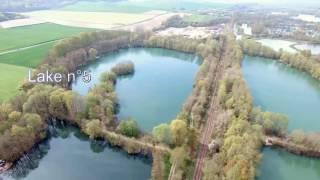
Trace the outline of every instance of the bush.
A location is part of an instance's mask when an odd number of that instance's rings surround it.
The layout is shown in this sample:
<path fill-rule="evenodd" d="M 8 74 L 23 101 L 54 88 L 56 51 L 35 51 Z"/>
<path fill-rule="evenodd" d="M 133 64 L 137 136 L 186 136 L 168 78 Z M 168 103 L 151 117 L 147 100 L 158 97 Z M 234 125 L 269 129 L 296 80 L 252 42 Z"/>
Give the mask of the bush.
<path fill-rule="evenodd" d="M 136 121 L 132 119 L 130 119 L 126 121 L 122 121 L 118 127 L 119 132 L 124 135 L 130 137 L 139 137 L 137 136 L 141 133 L 140 132 L 138 125 Z"/>
<path fill-rule="evenodd" d="M 118 76 L 129 75 L 134 73 L 134 63 L 132 61 L 128 61 L 126 62 L 122 62 L 117 64 L 112 68 L 112 72 L 113 72 Z"/>

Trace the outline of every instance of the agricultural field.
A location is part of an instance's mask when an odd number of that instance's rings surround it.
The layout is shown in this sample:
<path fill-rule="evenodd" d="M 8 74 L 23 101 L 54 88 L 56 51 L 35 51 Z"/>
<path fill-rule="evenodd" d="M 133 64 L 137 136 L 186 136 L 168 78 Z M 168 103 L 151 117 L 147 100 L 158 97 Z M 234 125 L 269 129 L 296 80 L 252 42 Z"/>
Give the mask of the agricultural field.
<path fill-rule="evenodd" d="M 29 68 L 19 66 L 4 64 L 0 63 L 0 70 L 1 68 L 0 75 L 0 82 L 1 86 L 0 91 L 0 102 L 3 101 L 5 101 L 9 99 L 13 96 L 18 93 L 19 86 L 24 79 L 27 76 Z"/>
<path fill-rule="evenodd" d="M 12 28 L 4 29 L 0 29 L 0 76 L 0 81 L 1 85 L 0 92 L 0 101 L 4 101 L 7 100 L 18 92 L 18 88 L 24 78 L 26 78 L 28 74 L 28 70 L 36 67 L 44 58 L 55 43 L 60 39 L 66 38 L 77 34 L 81 32 L 90 31 L 95 31 L 95 29 L 69 27 L 65 26 L 48 23 L 34 25 Z"/>
<path fill-rule="evenodd" d="M 84 27 L 102 29 L 108 29 L 120 26 L 132 24 L 147 20 L 156 16 L 156 15 L 163 14 L 163 12 L 155 13 L 132 13 L 98 12 L 87 12 L 69 11 L 65 11 L 47 10 L 45 11 L 37 11 L 26 13 L 22 13 L 25 15 L 33 19 L 45 21 L 63 25 L 79 27 Z"/>
<path fill-rule="evenodd" d="M 183 20 L 186 22 L 192 23 L 193 22 L 205 23 L 210 21 L 214 18 L 213 17 L 209 15 L 193 14 L 189 16 L 186 16 Z"/>
<path fill-rule="evenodd" d="M 142 13 L 153 10 L 160 10 L 169 11 L 184 10 L 188 11 L 203 10 L 213 8 L 225 8 L 230 6 L 230 4 L 220 3 L 209 3 L 200 2 L 202 3 L 187 1 L 189 0 L 177 1 L 161 1 L 143 0 L 141 1 L 128 1 L 108 2 L 100 1 L 94 2 L 90 2 L 86 1 L 86 2 L 81 1 L 71 5 L 66 6 L 61 10 L 74 11 L 104 11 L 115 12 L 138 13 Z"/>
<path fill-rule="evenodd" d="M 48 52 L 53 46 L 56 42 L 57 41 L 52 41 L 54 42 L 50 42 L 42 44 L 38 46 L 33 47 L 28 49 L 21 50 L 3 54 L 0 53 L 0 63 L 10 64 L 15 65 L 21 66 L 34 68 L 39 64 L 40 64 L 43 59 L 44 59 Z"/>
<path fill-rule="evenodd" d="M 0 52 L 34 45 L 55 40 L 64 38 L 81 32 L 88 31 L 93 31 L 93 29 L 81 28 L 69 27 L 48 23 L 41 24 L 28 26 L 4 29 L 0 29 Z"/>

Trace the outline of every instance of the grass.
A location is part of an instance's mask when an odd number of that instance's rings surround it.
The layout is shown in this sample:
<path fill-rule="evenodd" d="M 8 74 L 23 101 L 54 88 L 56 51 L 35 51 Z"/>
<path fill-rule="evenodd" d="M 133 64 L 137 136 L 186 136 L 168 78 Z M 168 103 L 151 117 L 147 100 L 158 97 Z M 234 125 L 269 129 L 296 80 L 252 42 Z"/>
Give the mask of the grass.
<path fill-rule="evenodd" d="M 95 29 L 81 28 L 77 28 L 64 26 L 48 23 L 43 24 L 27 26 L 5 29 L 0 29 L 0 52 L 4 52 L 8 50 L 12 50 L 17 49 L 17 51 L 5 54 L 0 55 L 0 101 L 5 101 L 9 99 L 18 93 L 18 89 L 23 79 L 27 77 L 29 68 L 33 68 L 40 64 L 43 59 L 54 44 L 56 42 L 49 42 L 51 41 L 64 38 L 86 31 L 92 31 Z M 35 45 L 35 46 L 24 50 L 18 49 Z"/>
<path fill-rule="evenodd" d="M 81 1 L 71 5 L 66 6 L 61 10 L 76 11 L 103 11 L 116 12 L 137 13 L 141 13 L 153 10 L 157 10 L 172 11 L 179 9 L 179 10 L 183 9 L 184 10 L 191 11 L 208 9 L 217 8 L 227 8 L 232 5 L 225 3 L 203 2 L 197 2 L 188 0 L 174 1 L 164 1 L 144 0 L 141 1 L 127 1 L 109 2 L 111 1 L 105 2 L 101 1 L 91 2 L 85 2 Z"/>
<path fill-rule="evenodd" d="M 70 27 L 59 25 L 48 23 L 35 25 L 4 29 L 0 29 L 0 52 L 12 49 L 20 48 L 37 44 L 45 42 L 63 38 L 86 31 L 92 31 L 93 29 L 84 28 L 80 28 Z"/>
<path fill-rule="evenodd" d="M 8 64 L 21 66 L 34 68 L 41 63 L 41 62 L 45 57 L 49 51 L 53 46 L 56 42 L 50 42 L 42 45 L 37 46 L 32 48 L 19 51 L 6 54 L 0 55 L 0 63 L 3 63 Z"/>
<path fill-rule="evenodd" d="M 208 15 L 192 14 L 194 15 L 186 16 L 184 19 L 184 21 L 189 22 L 195 22 L 204 23 L 209 21 L 213 19 L 213 17 Z"/>
<path fill-rule="evenodd" d="M 19 86 L 24 78 L 25 77 L 27 76 L 29 68 L 17 66 L 5 64 L 0 63 L 0 70 L 1 68 L 0 75 L 0 102 L 3 101 L 5 101 L 9 99 L 13 96 L 17 94 Z"/>

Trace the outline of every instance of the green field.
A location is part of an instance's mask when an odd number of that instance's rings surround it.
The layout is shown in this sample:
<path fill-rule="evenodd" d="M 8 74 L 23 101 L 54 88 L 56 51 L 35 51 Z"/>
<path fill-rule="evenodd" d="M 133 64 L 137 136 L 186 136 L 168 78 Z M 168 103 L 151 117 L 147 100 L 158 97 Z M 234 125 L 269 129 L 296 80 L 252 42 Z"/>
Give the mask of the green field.
<path fill-rule="evenodd" d="M 38 46 L 32 48 L 19 51 L 6 54 L 0 55 L 0 63 L 10 64 L 15 65 L 28 67 L 35 68 L 45 57 L 49 51 L 53 46 L 56 42 L 50 42 L 42 45 Z"/>
<path fill-rule="evenodd" d="M 213 19 L 213 17 L 208 15 L 194 14 L 190 16 L 186 16 L 183 20 L 187 22 L 196 22 L 203 23 L 208 22 Z"/>
<path fill-rule="evenodd" d="M 187 0 L 175 1 L 160 1 L 146 0 L 144 1 L 130 1 L 108 2 L 101 1 L 93 2 L 84 2 L 82 1 L 62 8 L 63 10 L 78 11 L 102 11 L 121 12 L 142 13 L 147 11 L 156 10 L 172 11 L 177 10 L 186 10 L 188 11 L 201 10 L 213 8 L 227 8 L 232 5 L 225 3 L 216 3 L 210 2 L 206 3 L 202 2 L 192 2 Z"/>
<path fill-rule="evenodd" d="M 54 40 L 63 38 L 86 31 L 93 31 L 93 29 L 81 28 L 70 27 L 59 25 L 48 23 L 35 25 L 4 29 L 0 29 L 0 52 L 13 49 L 20 48 L 37 44 Z"/>
<path fill-rule="evenodd" d="M 87 31 L 94 31 L 94 29 L 69 27 L 65 26 L 47 23 L 43 24 L 19 27 L 15 28 L 4 29 L 0 29 L 0 52 L 5 52 L 11 50 L 17 50 L 12 52 L 0 55 L 0 101 L 4 101 L 7 100 L 13 96 L 18 92 L 18 88 L 24 78 L 26 78 L 28 74 L 27 73 L 29 68 L 35 68 L 44 58 L 52 47 L 56 41 L 54 40 L 65 38 L 74 35 Z M 35 46 L 25 49 L 19 49 L 21 48 L 25 48 L 30 46 Z"/>
<path fill-rule="evenodd" d="M 9 99 L 13 96 L 18 93 L 18 90 L 19 86 L 25 77 L 27 77 L 29 69 L 24 67 L 11 65 L 5 64 L 0 63 L 0 70 L 1 68 L 0 75 L 0 101 L 4 101 Z"/>

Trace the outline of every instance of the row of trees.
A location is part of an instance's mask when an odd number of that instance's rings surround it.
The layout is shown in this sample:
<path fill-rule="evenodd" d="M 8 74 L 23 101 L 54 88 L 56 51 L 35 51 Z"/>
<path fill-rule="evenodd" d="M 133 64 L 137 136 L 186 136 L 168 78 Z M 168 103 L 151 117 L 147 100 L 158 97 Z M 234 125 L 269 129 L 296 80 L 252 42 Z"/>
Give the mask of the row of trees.
<path fill-rule="evenodd" d="M 203 61 L 197 76 L 192 94 L 185 103 L 182 110 L 175 121 L 174 119 L 170 124 L 161 124 L 153 129 L 153 137 L 159 142 L 167 144 L 174 148 L 174 149 L 170 157 L 170 163 L 164 161 L 164 164 L 175 164 L 175 168 L 174 179 L 183 179 L 192 178 L 194 165 L 194 159 L 198 145 L 198 138 L 199 132 L 195 129 L 201 126 L 204 121 L 211 97 L 212 91 L 212 83 L 214 80 L 214 74 L 216 70 L 217 62 L 221 52 L 223 37 L 215 39 L 212 36 L 206 39 L 196 40 L 185 38 L 180 36 L 168 37 L 161 37 L 153 36 L 146 43 L 146 47 L 155 47 L 171 49 L 189 53 L 193 53 L 199 55 Z M 164 173 L 166 178 L 169 172 L 165 171 Z"/>
<path fill-rule="evenodd" d="M 181 17 L 178 15 L 176 15 L 172 17 L 162 24 L 163 28 L 174 27 L 178 28 L 182 28 L 190 26 L 197 27 L 211 26 L 220 24 L 225 23 L 229 21 L 229 19 L 224 17 L 219 17 L 219 18 L 208 15 L 202 14 L 198 15 L 192 15 L 194 16 L 199 16 L 197 17 L 199 18 L 195 17 L 194 21 L 191 16 L 189 19 L 188 17 Z"/>
<path fill-rule="evenodd" d="M 252 123 L 249 117 L 252 109 L 252 98 L 244 80 L 241 73 L 240 64 L 242 57 L 239 53 L 240 48 L 235 41 L 234 38 L 229 37 L 228 42 L 227 51 L 230 52 L 226 58 L 234 62 L 227 71 L 219 86 L 218 97 L 221 105 L 225 111 L 229 111 L 233 112 L 229 116 L 228 126 L 223 136 L 224 141 L 223 141 L 220 153 L 215 154 L 212 158 L 206 161 L 204 171 L 204 179 L 232 179 L 236 180 L 243 179 L 255 179 L 255 168 L 259 162 L 261 157 L 260 150 L 262 133 L 262 127 L 258 124 Z"/>
<path fill-rule="evenodd" d="M 290 141 L 298 145 L 303 145 L 301 146 L 307 147 L 312 150 L 317 151 L 320 149 L 320 134 L 318 133 L 306 133 L 302 130 L 294 130 L 288 135 L 289 141 Z"/>
<path fill-rule="evenodd" d="M 320 80 L 320 63 L 316 61 L 316 59 L 315 58 L 311 56 L 311 52 L 307 50 L 302 51 L 297 53 L 291 53 L 281 50 L 278 52 L 268 47 L 262 45 L 262 44 L 251 39 L 245 39 L 240 42 L 243 51 L 247 54 L 253 56 L 258 56 L 275 59 L 279 60 L 284 63 L 290 66 L 306 72 L 310 74 L 313 77 L 319 80 Z"/>
<path fill-rule="evenodd" d="M 23 92 L 17 96 L 11 101 L 0 105 L 0 159 L 9 161 L 13 161 L 20 157 L 23 153 L 27 151 L 37 142 L 46 137 L 47 120 L 49 117 L 66 118 L 70 117 L 71 112 L 76 112 L 76 108 L 72 105 L 77 104 L 72 97 L 75 97 L 71 91 L 67 91 L 61 88 L 47 85 L 38 85 L 26 92 Z"/>

